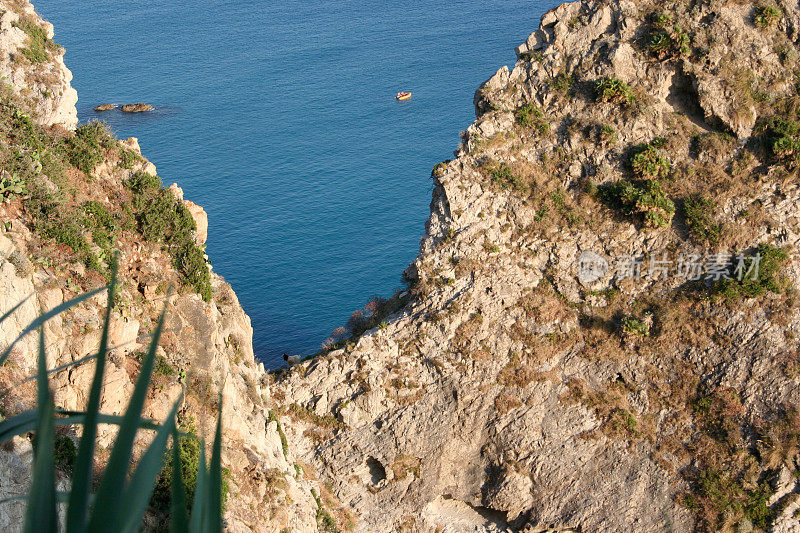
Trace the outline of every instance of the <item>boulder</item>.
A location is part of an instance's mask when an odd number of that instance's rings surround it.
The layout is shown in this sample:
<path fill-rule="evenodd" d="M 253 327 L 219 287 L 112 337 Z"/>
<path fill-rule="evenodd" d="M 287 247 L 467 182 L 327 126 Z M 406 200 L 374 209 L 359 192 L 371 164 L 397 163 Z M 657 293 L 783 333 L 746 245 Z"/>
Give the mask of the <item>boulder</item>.
<path fill-rule="evenodd" d="M 202 246 L 207 242 L 208 230 L 208 215 L 202 207 L 188 200 L 184 200 L 184 204 L 192 216 L 196 225 L 195 238 L 197 243 Z"/>
<path fill-rule="evenodd" d="M 95 107 L 94 110 L 95 111 L 99 112 L 108 111 L 115 109 L 116 109 L 117 105 L 115 104 L 102 104 Z"/>
<path fill-rule="evenodd" d="M 140 102 L 135 104 L 126 104 L 121 107 L 121 111 L 127 113 L 138 113 L 151 111 L 154 109 L 152 105 Z"/>
<path fill-rule="evenodd" d="M 134 137 L 130 137 L 120 141 L 120 144 L 139 155 L 142 155 L 141 148 L 138 141 L 138 138 Z"/>

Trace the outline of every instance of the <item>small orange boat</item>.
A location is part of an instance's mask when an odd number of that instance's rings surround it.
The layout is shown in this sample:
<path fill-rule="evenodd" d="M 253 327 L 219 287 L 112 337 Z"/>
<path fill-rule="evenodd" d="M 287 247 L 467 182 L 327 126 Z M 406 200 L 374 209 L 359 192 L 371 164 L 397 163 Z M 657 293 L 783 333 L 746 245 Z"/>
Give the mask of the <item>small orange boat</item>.
<path fill-rule="evenodd" d="M 411 92 L 399 92 L 394 98 L 400 101 L 408 100 L 411 98 L 412 94 Z"/>

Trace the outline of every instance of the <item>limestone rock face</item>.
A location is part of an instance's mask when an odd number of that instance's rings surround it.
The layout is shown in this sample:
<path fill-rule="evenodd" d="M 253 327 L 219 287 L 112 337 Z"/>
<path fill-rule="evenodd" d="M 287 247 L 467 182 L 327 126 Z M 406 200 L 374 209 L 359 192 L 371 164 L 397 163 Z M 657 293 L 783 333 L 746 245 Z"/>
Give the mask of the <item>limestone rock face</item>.
<path fill-rule="evenodd" d="M 208 216 L 204 209 L 200 206 L 190 201 L 184 201 L 184 204 L 187 208 L 195 221 L 196 227 L 196 239 L 199 245 L 203 245 L 207 242 L 208 234 Z"/>
<path fill-rule="evenodd" d="M 252 327 L 230 286 L 214 273 L 211 281 L 216 299 L 208 304 L 195 294 L 167 295 L 159 288 L 148 288 L 173 282 L 164 271 L 165 259 L 146 251 L 138 256 L 123 256 L 121 270 L 139 277 L 141 294 L 124 292 L 121 297 L 130 303 L 112 315 L 109 336 L 113 351 L 107 364 L 101 408 L 103 413 L 122 414 L 133 390 L 139 354 L 148 346 L 155 316 L 165 304 L 167 312 L 167 328 L 158 355 L 174 373 L 160 378 L 147 401 L 144 416 L 162 421 L 182 391 L 193 397 L 214 400 L 218 386 L 222 388 L 226 450 L 223 462 L 232 472 L 232 492 L 227 517 L 230 531 L 253 531 L 272 532 L 288 526 L 297 531 L 316 531 L 316 505 L 308 482 L 296 472 L 290 450 L 285 456 L 275 422 L 269 422 L 264 399 L 269 394 L 268 376 L 252 355 Z M 33 266 L 20 269 L 13 258 L 21 255 L 32 236 L 19 223 L 16 230 L 0 235 L 0 316 L 20 302 L 24 302 L 0 327 L 0 350 L 9 345 L 23 328 L 40 314 L 75 296 L 59 277 Z M 97 298 L 49 321 L 45 329 L 49 363 L 52 368 L 88 356 L 98 348 L 105 303 L 104 298 Z M 13 385 L 14 393 L 4 402 L 7 415 L 29 408 L 35 389 L 18 386 L 24 378 L 35 373 L 38 344 L 35 336 L 26 337 L 14 347 L 8 369 L 0 378 L 4 386 Z M 84 409 L 93 373 L 93 365 L 87 363 L 53 376 L 51 385 L 58 405 L 66 409 Z M 0 475 L 0 494 L 19 494 L 27 490 L 31 460 L 22 453 L 31 446 L 27 439 L 17 439 L 29 443 L 0 451 L 0 463 L 7 464 Z M 0 504 L 0 523 L 6 531 L 20 530 L 22 512 L 17 503 Z M 185 409 L 209 432 L 213 427 L 213 413 L 201 411 L 197 403 L 187 403 Z M 294 504 L 290 509 L 273 499 L 272 485 L 277 483 Z M 98 440 L 100 447 L 113 444 L 114 431 L 103 425 Z M 142 435 L 139 445 L 146 445 L 147 437 Z"/>
<path fill-rule="evenodd" d="M 11 88 L 15 92 L 24 98 L 33 112 L 38 123 L 45 125 L 60 125 L 67 129 L 74 129 L 78 123 L 76 106 L 78 94 L 71 86 L 72 74 L 63 61 L 64 49 L 54 44 L 47 45 L 42 58 L 29 51 L 35 48 L 31 41 L 30 28 L 42 28 L 50 44 L 54 34 L 53 25 L 44 21 L 36 14 L 30 2 L 26 0 L 18 1 L 4 0 L 0 2 L 0 75 Z"/>
<path fill-rule="evenodd" d="M 142 152 L 137 138 L 131 137 L 120 142 L 121 145 L 132 151 L 136 154 L 141 156 Z M 152 176 L 157 176 L 157 171 L 156 166 L 151 162 L 145 159 L 144 159 L 140 169 L 143 172 Z"/>
<path fill-rule="evenodd" d="M 268 375 L 253 357 L 251 325 L 230 286 L 213 273 L 211 302 L 190 291 L 167 292 L 180 278 L 159 246 L 122 238 L 123 302 L 111 321 L 116 346 L 109 363 L 104 411 L 120 413 L 138 370 L 137 352 L 145 345 L 162 306 L 167 310 L 166 332 L 157 354 L 176 372 L 162 377 L 148 399 L 146 416 L 163 417 L 182 390 L 190 394 L 186 407 L 202 428 L 211 428 L 217 389 L 223 392 L 224 465 L 232 470 L 232 492 L 226 517 L 229 531 L 327 531 L 332 520 L 342 529 L 362 532 L 725 531 L 796 531 L 799 497 L 800 313 L 797 296 L 800 264 L 793 252 L 800 244 L 800 196 L 795 149 L 800 140 L 795 74 L 800 66 L 800 7 L 782 0 L 774 12 L 747 2 L 674 3 L 587 0 L 556 7 L 518 50 L 519 62 L 499 69 L 475 94 L 476 120 L 464 133 L 454 159 L 434 167 L 431 211 L 416 261 L 406 270 L 411 292 L 374 321 L 377 327 L 287 371 Z M 86 268 L 75 263 L 57 270 L 33 253 L 41 245 L 13 203 L 0 205 L 0 219 L 12 225 L 0 231 L 0 314 L 22 302 L 0 332 L 0 349 L 40 312 L 74 296 L 73 280 L 87 277 Z M 51 366 L 89 355 L 97 345 L 105 302 L 98 298 L 50 321 L 45 330 Z M 19 494 L 28 484 L 30 440 L 19 439 L 0 452 L 0 496 Z M 82 365 L 52 378 L 57 403 L 69 409 L 84 406 L 92 366 Z M 156 172 L 147 160 L 127 169 L 110 159 L 94 170 L 106 202 L 126 196 L 121 184 L 137 171 Z M 36 339 L 25 338 L 0 373 L 4 385 L 20 383 L 34 371 Z M 733 278 L 737 257 L 766 261 L 750 280 Z M 34 392 L 22 386 L 6 398 L 10 414 L 29 407 Z M 14 502 L 0 505 L 0 525 L 17 523 L 23 510 Z M 197 207 L 198 242 L 204 242 L 207 219 Z M 136 139 L 120 143 L 140 155 Z M 101 445 L 109 445 L 112 433 L 100 434 Z M 703 269 L 695 280 L 688 268 Z M 171 193 L 186 202 L 175 184 Z"/>
<path fill-rule="evenodd" d="M 799 485 L 780 469 L 797 473 L 798 455 L 793 435 L 800 398 L 796 358 L 800 317 L 794 298 L 800 265 L 791 253 L 779 269 L 784 289 L 767 290 L 754 297 L 720 296 L 721 286 L 710 277 L 693 286 L 677 272 L 679 257 L 741 254 L 765 243 L 791 251 L 800 243 L 800 194 L 793 163 L 756 125 L 777 117 L 798 121 L 794 83 L 800 10 L 795 3 L 781 2 L 777 16 L 749 3 L 665 4 L 617 0 L 609 2 L 570 2 L 544 15 L 540 27 L 517 50 L 520 59 L 513 68 L 502 67 L 475 94 L 476 120 L 464 134 L 455 159 L 434 167 L 431 213 L 416 261 L 406 270 L 416 298 L 383 318 L 381 325 L 339 349 L 290 369 L 274 383 L 271 395 L 293 451 L 331 485 L 330 503 L 352 519 L 356 531 L 687 531 L 759 528 L 757 516 L 730 507 L 714 515 L 708 495 L 725 484 L 745 506 L 753 488 L 765 483 L 773 531 L 795 530 Z M 621 209 L 612 191 L 642 183 L 664 192 L 665 221 L 652 225 L 642 213 Z M 709 199 L 707 237 L 698 236 L 698 221 L 684 202 L 697 196 Z M 674 261 L 668 276 L 649 274 L 650 258 L 667 253 Z M 749 445 L 769 433 L 773 448 L 789 447 L 768 460 Z M 642 258 L 640 274 L 625 276 L 624 258 Z M 601 264 L 591 277 L 581 276 L 582 256 Z M 601 93 L 602 79 L 631 93 Z M 653 166 L 642 165 L 643 150 L 653 157 Z M 727 438 L 713 432 L 725 424 Z M 654 200 L 638 198 L 639 209 Z"/>

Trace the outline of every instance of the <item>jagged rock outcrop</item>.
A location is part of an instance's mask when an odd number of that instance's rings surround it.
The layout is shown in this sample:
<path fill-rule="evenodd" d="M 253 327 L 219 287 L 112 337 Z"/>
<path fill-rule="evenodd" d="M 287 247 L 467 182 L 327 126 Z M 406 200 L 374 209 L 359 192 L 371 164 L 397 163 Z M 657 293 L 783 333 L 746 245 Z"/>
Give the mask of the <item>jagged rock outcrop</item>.
<path fill-rule="evenodd" d="M 263 366 L 255 362 L 252 350 L 252 328 L 232 289 L 219 276 L 213 275 L 214 301 L 208 304 L 195 294 L 166 295 L 156 290 L 154 296 L 145 300 L 142 293 L 124 291 L 122 297 L 128 304 L 111 319 L 110 344 L 116 347 L 107 365 L 105 389 L 101 411 L 118 415 L 124 411 L 136 377 L 136 354 L 147 345 L 155 315 L 166 305 L 168 327 L 160 353 L 166 374 L 158 377 L 144 416 L 161 421 L 183 389 L 189 396 L 185 409 L 209 430 L 213 430 L 213 411 L 203 412 L 214 403 L 215 388 L 222 387 L 226 453 L 223 462 L 231 471 L 234 488 L 229 501 L 227 517 L 230 531 L 268 531 L 288 525 L 299 530 L 312 530 L 315 523 L 315 502 L 283 452 L 275 422 L 269 422 L 262 398 L 269 391 Z M 5 346 L 34 318 L 74 295 L 74 288 L 64 282 L 79 275 L 75 270 L 67 277 L 25 262 L 28 234 L 23 228 L 0 236 L 0 313 L 29 296 L 34 295 L 4 323 L 0 336 L 0 346 Z M 97 348 L 105 303 L 99 296 L 93 303 L 75 309 L 51 321 L 45 330 L 52 368 L 88 356 Z M 13 391 L 3 404 L 8 415 L 29 403 L 33 390 L 17 385 L 35 372 L 36 339 L 26 338 L 15 350 L 1 381 Z M 57 405 L 67 409 L 82 409 L 94 369 L 89 363 L 55 375 L 51 383 Z M 10 477 L 0 476 L 0 493 L 19 494 L 19 488 L 27 489 L 30 442 L 21 439 L 8 450 L 0 452 L 0 460 L 15 464 Z M 139 253 L 123 256 L 121 267 L 124 279 L 161 283 L 164 259 L 143 250 Z M 0 505 L 0 520 L 7 532 L 21 528 L 23 502 Z M 294 508 L 276 517 L 270 506 L 280 507 L 271 498 L 274 484 L 280 481 L 286 494 L 296 502 Z M 105 426 L 98 437 L 100 446 L 110 445 L 114 431 Z M 147 435 L 142 435 L 142 446 L 147 442 Z M 13 227 L 24 228 L 17 220 Z"/>
<path fill-rule="evenodd" d="M 798 333 L 800 321 L 795 294 L 800 266 L 792 252 L 800 240 L 800 191 L 793 148 L 798 129 L 795 77 L 799 8 L 786 1 L 773 8 L 741 2 L 658 3 L 622 1 L 568 3 L 544 15 L 540 29 L 517 49 L 520 59 L 512 70 L 503 67 L 475 94 L 476 122 L 467 129 L 455 160 L 436 165 L 431 210 L 419 256 L 408 272 L 416 298 L 365 335 L 285 373 L 276 381 L 272 398 L 287 428 L 290 447 L 332 485 L 330 500 L 361 531 L 639 531 L 749 530 L 798 531 L 799 484 L 784 472 L 798 472 Z M 750 281 L 716 279 L 734 274 L 738 256 L 752 264 L 757 251 L 763 270 Z M 582 268 L 584 260 L 595 264 L 589 276 Z M 687 275 L 700 261 L 701 276 Z"/>
<path fill-rule="evenodd" d="M 184 200 L 183 190 L 175 183 L 168 188 L 179 200 L 181 200 L 191 215 L 195 223 L 196 228 L 195 233 L 197 243 L 202 246 L 206 243 L 208 236 L 208 216 L 204 209 L 200 206 L 188 200 Z"/>
<path fill-rule="evenodd" d="M 70 86 L 72 75 L 63 60 L 64 49 L 53 43 L 54 29 L 52 24 L 42 20 L 35 12 L 33 6 L 27 1 L 7 1 L 0 4 L 0 78 L 16 92 L 32 104 L 32 109 L 38 122 L 43 125 L 60 125 L 67 129 L 74 129 L 78 121 L 75 105 L 78 98 L 76 90 Z"/>

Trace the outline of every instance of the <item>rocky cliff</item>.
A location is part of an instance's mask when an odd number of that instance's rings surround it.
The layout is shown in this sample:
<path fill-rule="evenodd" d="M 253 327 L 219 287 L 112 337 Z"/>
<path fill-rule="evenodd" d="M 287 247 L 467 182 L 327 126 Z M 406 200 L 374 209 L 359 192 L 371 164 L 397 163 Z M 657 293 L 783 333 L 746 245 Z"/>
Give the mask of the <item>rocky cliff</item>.
<path fill-rule="evenodd" d="M 22 0 L 9 0 L 0 5 L 0 76 L 12 89 L 16 94 L 22 96 L 28 104 L 34 107 L 37 122 L 43 125 L 61 125 L 68 129 L 74 129 L 78 123 L 75 105 L 78 99 L 77 92 L 71 86 L 72 75 L 63 62 L 64 49 L 53 42 L 54 30 L 52 25 L 38 17 L 30 3 Z"/>
<path fill-rule="evenodd" d="M 140 360 L 162 308 L 167 317 L 145 416 L 161 421 L 182 391 L 186 398 L 181 410 L 181 422 L 201 434 L 213 431 L 220 389 L 223 394 L 224 446 L 223 465 L 230 471 L 226 519 L 230 531 L 316 531 L 319 486 L 306 482 L 290 451 L 284 449 L 279 424 L 264 405 L 269 393 L 269 377 L 253 357 L 251 324 L 231 287 L 205 262 L 204 249 L 208 220 L 203 208 L 185 199 L 178 185 L 163 189 L 154 165 L 142 157 L 136 139 L 117 140 L 99 123 L 77 127 L 76 96 L 63 60 L 64 50 L 52 42 L 53 27 L 39 18 L 26 0 L 1 0 L 0 5 L 0 71 L 5 76 L 0 95 L 0 316 L 22 303 L 0 327 L 0 347 L 6 347 L 37 315 L 105 283 L 114 251 L 120 251 L 120 292 L 111 321 L 110 343 L 114 348 L 107 366 L 102 412 L 118 414 L 124 411 L 137 376 Z M 100 296 L 49 321 L 45 330 L 49 367 L 54 368 L 84 359 L 97 349 L 107 301 Z M 5 500 L 25 493 L 30 481 L 31 439 L 18 437 L 0 449 L 0 530 L 17 531 L 23 524 L 24 502 Z M 24 381 L 35 372 L 38 340 L 31 337 L 18 344 L 0 371 L 0 416 L 10 416 L 30 407 L 35 399 L 32 383 Z M 91 361 L 52 374 L 51 384 L 57 406 L 67 409 L 84 409 L 94 366 Z M 100 469 L 115 435 L 111 426 L 101 426 L 99 441 Z M 58 436 L 65 457 L 80 428 L 74 426 Z M 69 478 L 69 461 L 58 465 L 65 485 Z M 157 530 L 162 518 L 154 508 L 149 526 Z M 139 440 L 143 447 L 153 435 L 143 431 Z"/>
<path fill-rule="evenodd" d="M 23 0 L 3 0 L 2 50 L 0 68 L 18 72 L 1 93 L 0 158 L 4 178 L 0 213 L 0 314 L 33 293 L 0 332 L 0 347 L 37 313 L 105 282 L 111 250 L 121 250 L 122 295 L 112 325 L 114 345 L 103 410 L 120 413 L 138 367 L 137 355 L 164 304 L 170 317 L 147 414 L 162 418 L 169 401 L 185 390 L 184 419 L 192 417 L 201 431 L 212 424 L 218 388 L 224 392 L 225 462 L 232 475 L 226 518 L 232 531 L 799 531 L 800 368 L 796 245 L 800 236 L 800 111 L 797 80 L 800 9 L 793 3 L 583 1 L 566 4 L 544 15 L 540 27 L 518 48 L 515 68 L 502 68 L 475 93 L 476 116 L 453 159 L 434 167 L 431 214 L 416 262 L 408 268 L 409 291 L 369 306 L 352 318 L 348 340 L 340 330 L 326 352 L 287 371 L 265 374 L 253 359 L 250 324 L 229 286 L 207 266 L 203 253 L 205 218 L 201 208 L 185 201 L 179 188 L 164 189 L 134 139 L 119 142 L 97 125 L 74 127 L 74 96 L 51 30 Z M 45 330 L 52 367 L 92 354 L 105 302 L 99 299 L 55 319 Z M 32 372 L 34 340 L 23 342 L 0 373 L 5 414 L 23 409 L 34 397 L 23 381 Z M 0 449 L 0 498 L 25 492 L 30 461 L 30 439 L 20 438 Z M 90 368 L 84 365 L 53 375 L 56 401 L 65 408 L 82 406 Z M 22 503 L 0 504 L 2 528 L 18 528 Z M 25 77 L 40 70 L 53 73 L 51 91 Z"/>
<path fill-rule="evenodd" d="M 543 16 L 540 28 L 517 49 L 519 59 L 513 69 L 503 67 L 475 94 L 476 122 L 468 128 L 454 160 L 437 165 L 432 174 L 435 189 L 420 255 L 406 273 L 412 281 L 410 302 L 372 321 L 381 325 L 278 377 L 270 400 L 287 428 L 289 447 L 328 484 L 329 505 L 358 531 L 799 531 L 798 456 L 800 438 L 797 274 L 800 130 L 797 79 L 800 12 L 796 3 L 586 1 L 568 3 Z"/>

